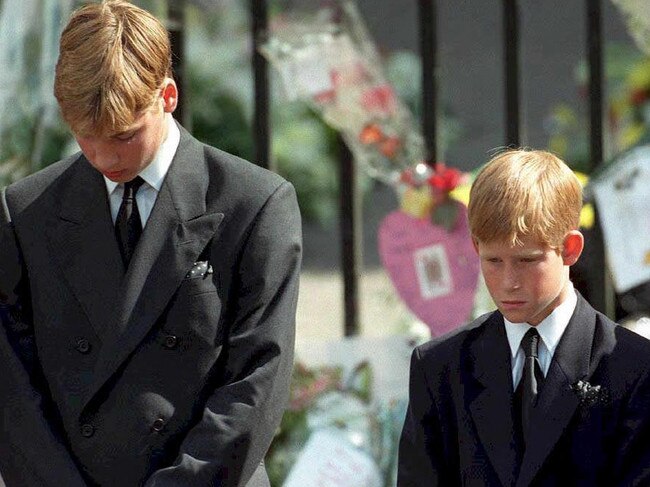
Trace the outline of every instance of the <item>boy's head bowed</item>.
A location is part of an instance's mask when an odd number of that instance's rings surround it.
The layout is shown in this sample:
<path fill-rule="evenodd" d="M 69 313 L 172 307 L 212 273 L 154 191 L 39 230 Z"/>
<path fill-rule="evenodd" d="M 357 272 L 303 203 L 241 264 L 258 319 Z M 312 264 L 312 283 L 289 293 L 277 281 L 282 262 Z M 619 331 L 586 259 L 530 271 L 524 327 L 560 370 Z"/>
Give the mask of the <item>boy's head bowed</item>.
<path fill-rule="evenodd" d="M 154 105 L 166 78 L 172 77 L 170 40 L 168 32 L 158 19 L 146 11 L 124 0 L 105 0 L 100 3 L 92 3 L 80 8 L 74 13 L 62 34 L 59 57 L 56 67 L 54 92 L 64 119 L 76 134 L 109 135 L 120 132 L 131 126 L 136 118 Z"/>
<path fill-rule="evenodd" d="M 555 249 L 560 249 L 568 232 L 578 229 L 582 204 L 582 189 L 579 181 L 571 169 L 559 158 L 547 151 L 517 149 L 505 151 L 493 157 L 479 173 L 472 186 L 468 211 L 470 230 L 475 241 L 482 242 L 504 241 L 513 246 L 521 245 L 522 238 L 530 237 Z"/>

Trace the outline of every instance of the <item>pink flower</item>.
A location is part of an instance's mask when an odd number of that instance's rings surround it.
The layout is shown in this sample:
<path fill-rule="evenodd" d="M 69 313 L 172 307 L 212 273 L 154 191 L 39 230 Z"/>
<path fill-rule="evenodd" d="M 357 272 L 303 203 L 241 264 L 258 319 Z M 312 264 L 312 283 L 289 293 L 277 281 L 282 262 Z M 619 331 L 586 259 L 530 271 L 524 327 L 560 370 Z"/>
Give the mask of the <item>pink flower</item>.
<path fill-rule="evenodd" d="M 336 92 L 333 88 L 328 90 L 325 90 L 321 92 L 314 95 L 314 102 L 324 105 L 333 102 L 336 98 Z"/>
<path fill-rule="evenodd" d="M 366 91 L 362 94 L 361 101 L 362 105 L 366 110 L 374 112 L 379 112 L 388 114 L 394 112 L 396 105 L 396 99 L 394 91 L 390 85 L 384 84 L 372 88 Z"/>

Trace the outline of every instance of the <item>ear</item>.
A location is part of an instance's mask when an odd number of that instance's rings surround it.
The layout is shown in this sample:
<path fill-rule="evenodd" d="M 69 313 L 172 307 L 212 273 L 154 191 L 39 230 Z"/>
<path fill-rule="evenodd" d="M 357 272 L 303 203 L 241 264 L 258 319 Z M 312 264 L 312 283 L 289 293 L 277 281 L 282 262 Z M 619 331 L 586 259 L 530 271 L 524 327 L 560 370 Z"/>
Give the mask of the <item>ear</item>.
<path fill-rule="evenodd" d="M 172 78 L 165 78 L 162 89 L 163 108 L 165 113 L 172 113 L 176 108 L 178 104 L 178 90 L 177 86 L 175 82 Z"/>
<path fill-rule="evenodd" d="M 564 265 L 571 266 L 577 262 L 581 254 L 584 247 L 584 238 L 581 232 L 577 230 L 571 230 L 566 235 L 564 239 L 561 252 Z"/>

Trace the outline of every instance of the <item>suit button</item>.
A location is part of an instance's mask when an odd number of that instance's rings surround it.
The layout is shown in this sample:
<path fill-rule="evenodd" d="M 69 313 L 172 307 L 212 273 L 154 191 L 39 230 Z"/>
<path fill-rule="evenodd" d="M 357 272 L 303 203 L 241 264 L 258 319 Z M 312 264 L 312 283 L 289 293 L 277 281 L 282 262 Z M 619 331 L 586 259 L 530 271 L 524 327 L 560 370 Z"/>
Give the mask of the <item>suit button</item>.
<path fill-rule="evenodd" d="M 165 424 L 165 420 L 162 418 L 158 418 L 153 422 L 152 426 L 152 430 L 158 432 L 159 432 L 164 428 Z"/>
<path fill-rule="evenodd" d="M 164 342 L 164 346 L 169 349 L 173 349 L 177 347 L 178 343 L 178 338 L 173 335 L 169 335 L 165 337 Z"/>
<path fill-rule="evenodd" d="M 84 437 L 88 438 L 92 437 L 95 431 L 95 428 L 90 424 L 83 424 L 81 427 L 81 433 Z"/>
<path fill-rule="evenodd" d="M 77 340 L 76 347 L 77 351 L 78 351 L 83 354 L 87 354 L 90 352 L 91 346 L 90 342 L 85 338 L 81 338 Z"/>

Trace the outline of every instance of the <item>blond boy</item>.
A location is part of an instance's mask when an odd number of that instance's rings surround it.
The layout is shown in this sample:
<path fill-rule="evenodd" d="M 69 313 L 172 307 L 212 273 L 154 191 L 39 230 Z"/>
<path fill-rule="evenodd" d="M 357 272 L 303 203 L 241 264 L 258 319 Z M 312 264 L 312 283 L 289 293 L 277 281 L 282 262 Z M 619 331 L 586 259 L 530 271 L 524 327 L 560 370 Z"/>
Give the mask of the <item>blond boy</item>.
<path fill-rule="evenodd" d="M 498 310 L 483 316 L 454 333 L 429 342 L 414 351 L 411 366 L 409 406 L 400 444 L 398 486 L 595 486 L 650 485 L 650 342 L 618 326 L 592 308 L 574 289 L 569 278 L 569 267 L 577 262 L 585 243 L 578 228 L 582 199 L 581 186 L 572 171 L 556 156 L 544 151 L 509 150 L 496 156 L 481 170 L 472 187 L 468 214 L 471 233 L 488 289 Z"/>
<path fill-rule="evenodd" d="M 269 486 L 263 460 L 282 415 L 287 396 L 293 356 L 294 321 L 301 252 L 300 218 L 292 186 L 280 177 L 197 141 L 171 118 L 180 97 L 171 72 L 171 51 L 167 32 L 155 17 L 124 0 L 108 0 L 87 5 L 74 13 L 62 35 L 54 91 L 63 115 L 82 151 L 5 189 L 0 215 L 0 303 L 13 310 L 0 335 L 0 471 L 8 486 Z"/>

